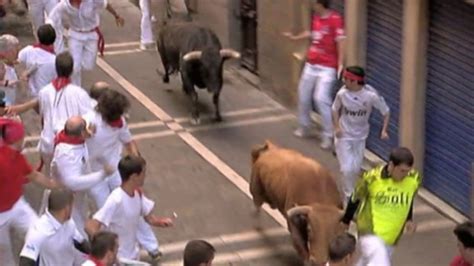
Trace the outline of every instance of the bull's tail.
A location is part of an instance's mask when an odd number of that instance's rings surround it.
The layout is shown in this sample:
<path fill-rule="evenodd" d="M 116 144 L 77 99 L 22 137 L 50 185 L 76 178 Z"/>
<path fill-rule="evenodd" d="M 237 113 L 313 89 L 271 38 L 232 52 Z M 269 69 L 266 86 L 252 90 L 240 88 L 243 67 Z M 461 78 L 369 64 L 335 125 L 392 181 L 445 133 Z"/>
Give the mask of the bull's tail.
<path fill-rule="evenodd" d="M 273 143 L 268 140 L 267 139 L 263 145 L 257 145 L 253 147 L 251 151 L 252 163 L 256 163 L 255 162 L 259 157 L 262 152 L 266 151 L 270 148 L 276 145 L 273 144 Z"/>

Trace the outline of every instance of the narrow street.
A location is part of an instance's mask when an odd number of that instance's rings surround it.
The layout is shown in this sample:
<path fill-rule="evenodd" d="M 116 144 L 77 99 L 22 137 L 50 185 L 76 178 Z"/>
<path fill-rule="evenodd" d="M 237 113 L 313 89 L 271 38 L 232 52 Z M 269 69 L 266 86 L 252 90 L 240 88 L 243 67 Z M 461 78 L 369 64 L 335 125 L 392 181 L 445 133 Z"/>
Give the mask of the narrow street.
<path fill-rule="evenodd" d="M 181 89 L 181 82 L 178 76 L 173 76 L 169 84 L 163 84 L 155 69 L 162 68 L 159 57 L 155 50 L 142 51 L 138 50 L 140 11 L 126 0 L 116 0 L 113 4 L 126 21 L 125 27 L 121 29 L 116 27 L 112 17 L 105 12 L 102 17 L 102 27 L 106 40 L 106 57 L 98 59 L 98 66 L 94 72 L 85 74 L 84 88 L 88 89 L 93 82 L 100 80 L 108 82 L 113 88 L 127 95 L 132 103 L 129 124 L 142 154 L 149 164 L 144 190 L 146 194 L 155 201 L 158 214 L 171 216 L 174 211 L 178 214 L 175 226 L 169 229 L 155 229 L 164 255 L 160 265 L 180 265 L 180 260 L 186 241 L 198 238 L 208 239 L 217 249 L 215 265 L 302 265 L 292 246 L 285 227 L 286 222 L 278 213 L 267 208 L 256 219 L 248 187 L 250 175 L 250 148 L 268 139 L 279 145 L 297 150 L 308 156 L 321 162 L 335 173 L 339 171 L 336 159 L 331 153 L 320 149 L 316 139 L 298 139 L 291 134 L 296 126 L 296 118 L 293 111 L 286 109 L 243 79 L 237 72 L 245 71 L 229 64 L 224 73 L 225 83 L 221 96 L 222 124 L 210 121 L 213 112 L 212 97 L 205 91 L 199 91 L 200 108 L 203 116 L 200 125 L 192 126 L 189 121 L 190 104 Z M 452 233 L 455 223 L 441 215 L 419 198 L 416 202 L 414 215 L 419 231 L 413 235 L 404 236 L 394 252 L 394 265 L 447 265 L 456 252 L 456 242 Z M 39 159 L 35 149 L 39 132 L 37 115 L 31 112 L 24 116 L 29 136 L 27 144 L 29 157 L 34 163 Z M 27 196 L 33 207 L 38 208 L 41 191 L 32 185 L 28 185 Z M 29 32 L 22 32 L 20 38 L 25 46 L 34 40 Z"/>

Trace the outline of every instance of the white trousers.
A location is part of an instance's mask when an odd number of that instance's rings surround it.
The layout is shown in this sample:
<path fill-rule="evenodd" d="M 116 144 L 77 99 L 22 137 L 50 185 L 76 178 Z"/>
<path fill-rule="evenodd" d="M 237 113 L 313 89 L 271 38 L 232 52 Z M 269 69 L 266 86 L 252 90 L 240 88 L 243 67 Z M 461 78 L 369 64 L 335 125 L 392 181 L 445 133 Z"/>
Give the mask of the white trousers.
<path fill-rule="evenodd" d="M 95 68 L 98 49 L 96 34 L 94 31 L 91 36 L 95 36 L 90 39 L 91 33 L 85 33 L 83 38 L 76 38 L 71 34 L 68 44 L 69 46 L 69 51 L 73 57 L 74 63 L 74 68 L 72 78 L 72 83 L 78 86 L 81 86 L 82 79 L 81 78 L 81 72 L 84 70 L 92 70 Z M 78 33 L 74 33 L 74 35 L 78 35 Z"/>
<path fill-rule="evenodd" d="M 298 89 L 299 101 L 299 114 L 298 119 L 301 127 L 309 127 L 311 124 L 310 112 L 312 111 L 313 103 L 316 103 L 317 107 L 322 119 L 323 132 L 323 136 L 328 137 L 333 137 L 332 113 L 331 108 L 332 100 L 331 93 L 336 80 L 336 69 L 319 65 L 314 65 L 306 63 L 301 76 Z"/>
<path fill-rule="evenodd" d="M 47 177 L 51 177 L 51 171 L 50 171 L 53 155 L 48 153 L 40 152 L 41 159 L 43 162 L 43 167 L 42 171 Z M 40 208 L 38 213 L 41 215 L 44 213 L 47 207 L 49 195 L 51 190 L 46 188 L 43 192 L 42 200 L 41 201 Z"/>
<path fill-rule="evenodd" d="M 150 0 L 139 0 L 139 5 L 141 12 L 141 25 L 140 23 L 141 30 L 140 41 L 142 44 L 146 44 L 153 43 L 154 41 L 153 35 L 151 18 L 150 5 L 151 5 Z"/>
<path fill-rule="evenodd" d="M 359 140 L 343 139 L 335 138 L 335 149 L 340 168 L 341 175 L 340 179 L 338 183 L 340 188 L 341 195 L 343 198 L 344 207 L 347 203 L 347 200 L 353 192 L 356 183 L 359 176 L 364 156 L 364 152 L 366 143 L 366 139 Z"/>
<path fill-rule="evenodd" d="M 14 205 L 12 209 L 4 212 L 0 212 L 0 265 L 5 266 L 14 266 L 15 262 L 13 256 L 11 243 L 10 230 L 12 227 L 17 230 L 25 236 L 29 227 L 39 218 L 27 202 L 26 202 L 22 196 Z"/>
<path fill-rule="evenodd" d="M 37 37 L 37 30 L 41 25 L 45 24 L 45 14 L 49 15 L 50 12 L 59 1 L 57 0 L 28 0 L 28 7 L 31 20 L 32 23 L 34 36 Z"/>
<path fill-rule="evenodd" d="M 93 186 L 89 191 L 91 196 L 94 198 L 97 208 L 100 208 L 104 205 L 107 198 L 113 190 L 121 185 L 121 179 L 117 170 L 115 173 L 99 183 Z M 147 224 L 144 218 L 140 218 L 139 225 L 138 223 L 137 239 L 139 243 L 145 250 L 150 251 L 156 251 L 159 247 L 159 243 L 152 230 L 149 224 Z M 76 209 L 84 211 L 82 206 L 78 205 Z M 75 219 L 81 219 L 80 212 L 76 214 L 78 215 Z"/>
<path fill-rule="evenodd" d="M 391 266 L 391 257 L 393 250 L 393 246 L 387 245 L 384 242 L 381 238 L 375 235 L 365 235 L 359 237 L 358 243 L 360 251 L 360 256 L 358 260 L 355 265 L 358 266 Z"/>

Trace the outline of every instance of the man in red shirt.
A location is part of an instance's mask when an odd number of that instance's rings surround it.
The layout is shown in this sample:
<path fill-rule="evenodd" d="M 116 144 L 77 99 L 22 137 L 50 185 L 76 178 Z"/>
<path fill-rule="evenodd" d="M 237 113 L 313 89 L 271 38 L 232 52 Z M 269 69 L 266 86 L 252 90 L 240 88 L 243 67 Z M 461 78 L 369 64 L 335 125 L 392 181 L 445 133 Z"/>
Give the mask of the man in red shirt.
<path fill-rule="evenodd" d="M 458 245 L 459 255 L 457 256 L 451 261 L 450 266 L 472 266 L 474 263 L 474 223 L 470 221 L 457 225 L 454 230 L 454 234 L 456 235 L 458 241 Z"/>
<path fill-rule="evenodd" d="M 23 197 L 23 185 L 29 181 L 35 182 L 44 187 L 53 189 L 58 187 L 57 183 L 38 172 L 33 170 L 25 158 L 20 152 L 24 138 L 24 129 L 22 124 L 14 120 L 6 118 L 0 118 L 0 217 L 0 256 L 2 265 L 14 265 L 13 255 L 11 252 L 11 244 L 9 232 L 11 227 L 18 229 L 25 235 L 29 227 L 37 218 L 36 214 Z"/>
<path fill-rule="evenodd" d="M 310 135 L 310 129 L 311 123 L 310 114 L 314 101 L 317 106 L 322 119 L 323 130 L 321 148 L 328 149 L 332 147 L 333 130 L 331 108 L 332 101 L 331 92 L 336 80 L 336 76 L 342 71 L 344 58 L 344 24 L 341 15 L 334 11 L 329 9 L 330 0 L 312 0 L 312 6 L 313 12 L 311 26 L 311 31 L 306 31 L 296 35 L 287 32 L 283 34 L 293 40 L 298 40 L 307 38 L 311 38 L 311 43 L 307 53 L 306 63 L 301 77 L 298 90 L 299 98 L 299 128 L 293 133 L 299 137 L 306 137 Z"/>

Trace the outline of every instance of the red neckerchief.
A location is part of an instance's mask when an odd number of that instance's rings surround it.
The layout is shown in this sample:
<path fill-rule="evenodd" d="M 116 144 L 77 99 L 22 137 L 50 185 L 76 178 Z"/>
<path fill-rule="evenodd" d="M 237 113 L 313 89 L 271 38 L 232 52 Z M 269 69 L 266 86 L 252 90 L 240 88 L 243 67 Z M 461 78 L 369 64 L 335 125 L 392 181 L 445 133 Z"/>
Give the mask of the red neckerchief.
<path fill-rule="evenodd" d="M 59 77 L 55 79 L 52 82 L 53 85 L 57 92 L 58 91 L 59 91 L 65 87 L 69 84 L 71 83 L 71 82 L 70 78 L 63 77 Z"/>
<path fill-rule="evenodd" d="M 76 145 L 78 144 L 82 144 L 86 141 L 82 138 L 84 137 L 70 136 L 66 135 L 66 134 L 63 129 L 63 131 L 60 132 L 55 136 L 54 143 L 55 146 L 59 144 L 59 143 L 63 143 Z"/>
<path fill-rule="evenodd" d="M 97 266 L 106 266 L 106 265 L 102 263 L 102 262 L 91 255 L 87 258 L 90 260 Z"/>
<path fill-rule="evenodd" d="M 457 256 L 451 261 L 450 266 L 470 266 L 473 265 L 465 261 L 462 257 L 462 256 L 459 255 Z"/>
<path fill-rule="evenodd" d="M 123 121 L 121 116 L 120 118 L 112 121 L 108 122 L 109 126 L 113 127 L 114 128 L 122 128 L 123 126 Z"/>
<path fill-rule="evenodd" d="M 33 45 L 33 47 L 42 49 L 43 50 L 52 54 L 55 54 L 54 47 L 53 45 L 44 45 L 40 43 L 37 43 Z"/>

